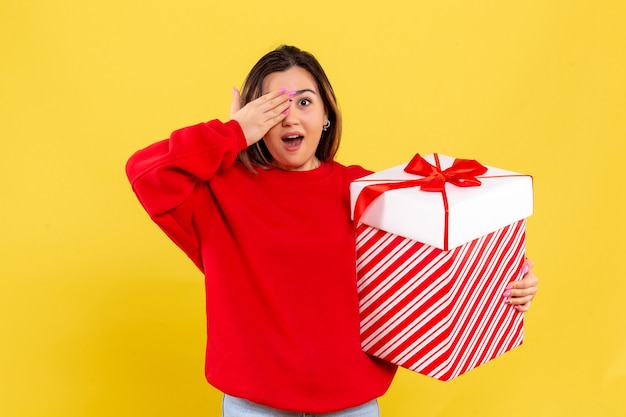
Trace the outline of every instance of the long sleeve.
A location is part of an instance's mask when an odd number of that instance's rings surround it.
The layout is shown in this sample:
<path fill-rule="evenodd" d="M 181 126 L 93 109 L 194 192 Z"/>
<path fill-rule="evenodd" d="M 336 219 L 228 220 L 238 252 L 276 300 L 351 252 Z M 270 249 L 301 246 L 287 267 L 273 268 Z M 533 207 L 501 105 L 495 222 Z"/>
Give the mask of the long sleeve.
<path fill-rule="evenodd" d="M 238 152 L 247 146 L 243 132 L 237 122 L 231 121 L 224 123 L 217 120 L 206 122 L 174 131 L 170 138 L 153 144 L 135 153 L 126 164 L 126 172 L 133 189 L 142 205 L 149 215 L 163 230 L 194 262 L 202 270 L 202 264 L 197 237 L 193 227 L 193 198 L 199 188 L 206 187 L 206 182 L 211 180 L 218 171 L 227 169 L 235 162 Z"/>

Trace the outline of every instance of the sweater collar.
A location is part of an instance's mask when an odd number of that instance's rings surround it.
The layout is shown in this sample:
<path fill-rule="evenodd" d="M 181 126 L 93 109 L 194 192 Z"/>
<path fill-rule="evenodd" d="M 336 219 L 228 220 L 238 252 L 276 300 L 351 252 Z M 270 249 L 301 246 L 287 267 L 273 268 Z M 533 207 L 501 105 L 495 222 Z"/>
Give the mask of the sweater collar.
<path fill-rule="evenodd" d="M 317 168 L 306 171 L 289 171 L 273 167 L 265 168 L 257 168 L 260 175 L 269 176 L 283 181 L 305 183 L 319 181 L 329 176 L 333 173 L 336 164 L 333 160 L 328 162 L 321 162 L 321 165 Z"/>

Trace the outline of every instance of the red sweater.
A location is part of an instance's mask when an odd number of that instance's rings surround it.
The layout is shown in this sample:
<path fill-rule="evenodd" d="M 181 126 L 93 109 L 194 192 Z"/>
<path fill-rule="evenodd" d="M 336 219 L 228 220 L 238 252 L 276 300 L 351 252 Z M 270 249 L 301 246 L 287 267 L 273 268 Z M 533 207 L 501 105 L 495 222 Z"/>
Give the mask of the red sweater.
<path fill-rule="evenodd" d="M 360 348 L 359 317 L 355 265 L 355 237 L 350 218 L 349 182 L 369 172 L 358 166 L 347 167 L 335 162 L 323 163 L 319 169 L 299 172 L 260 168 L 255 176 L 236 160 L 237 153 L 246 147 L 246 141 L 239 125 L 234 120 L 224 124 L 216 120 L 175 131 L 168 140 L 155 143 L 132 156 L 127 165 L 127 173 L 135 192 L 148 214 L 205 274 L 207 323 L 206 376 L 209 383 L 228 394 L 279 409 L 316 413 L 325 413 L 359 405 L 382 395 L 391 383 L 396 367 L 366 355 Z"/>

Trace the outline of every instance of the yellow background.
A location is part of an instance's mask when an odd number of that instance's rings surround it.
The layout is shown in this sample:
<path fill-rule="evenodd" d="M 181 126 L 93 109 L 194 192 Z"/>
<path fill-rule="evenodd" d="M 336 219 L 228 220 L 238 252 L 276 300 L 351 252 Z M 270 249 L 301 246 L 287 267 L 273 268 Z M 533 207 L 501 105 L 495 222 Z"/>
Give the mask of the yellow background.
<path fill-rule="evenodd" d="M 436 1 L 415 0 L 282 2 L 262 1 L 1 0 L 0 5 L 0 231 L 0 417 L 61 416 L 218 416 L 221 396 L 203 380 L 204 316 L 202 277 L 179 250 L 148 219 L 133 196 L 123 173 L 125 160 L 135 150 L 168 135 L 175 128 L 228 115 L 232 86 L 239 86 L 257 58 L 282 43 L 294 44 L 314 53 L 328 71 L 344 111 L 345 129 L 339 162 L 358 163 L 375 170 L 405 162 L 415 153 L 440 152 L 535 176 L 535 213 L 528 222 L 528 252 L 541 279 L 540 293 L 526 319 L 526 344 L 447 384 L 403 370 L 380 402 L 383 416 L 626 416 L 626 299 L 624 171 L 626 154 L 626 6 L 622 0 Z"/>

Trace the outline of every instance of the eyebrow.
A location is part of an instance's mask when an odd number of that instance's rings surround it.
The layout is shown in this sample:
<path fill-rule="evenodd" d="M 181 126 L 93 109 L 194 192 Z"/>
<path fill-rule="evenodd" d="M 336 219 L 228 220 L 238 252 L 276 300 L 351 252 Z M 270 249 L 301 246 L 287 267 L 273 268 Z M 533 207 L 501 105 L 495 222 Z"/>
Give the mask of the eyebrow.
<path fill-rule="evenodd" d="M 304 93 L 307 92 L 314 93 L 312 94 L 317 95 L 317 93 L 313 90 L 308 88 L 304 88 L 306 89 L 296 90 L 294 95 L 299 95 Z M 262 92 L 261 96 L 262 95 L 264 95 L 269 94 L 269 90 L 268 92 Z"/>
<path fill-rule="evenodd" d="M 298 95 L 302 94 L 306 92 L 310 92 L 316 95 L 318 94 L 314 91 L 314 90 L 306 88 L 306 89 L 297 90 L 295 93 L 297 95 Z"/>

